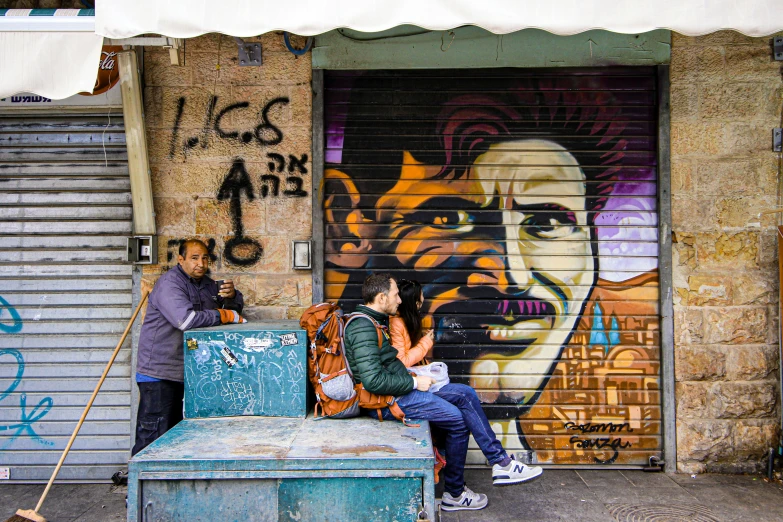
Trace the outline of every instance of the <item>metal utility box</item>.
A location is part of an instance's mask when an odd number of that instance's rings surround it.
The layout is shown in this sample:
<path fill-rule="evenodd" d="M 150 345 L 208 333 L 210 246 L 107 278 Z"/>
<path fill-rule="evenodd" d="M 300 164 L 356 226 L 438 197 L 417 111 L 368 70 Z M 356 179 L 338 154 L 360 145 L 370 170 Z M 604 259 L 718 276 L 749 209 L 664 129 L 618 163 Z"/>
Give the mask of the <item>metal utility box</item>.
<path fill-rule="evenodd" d="M 307 376 L 306 355 L 307 335 L 294 320 L 271 323 L 250 323 L 189 330 L 184 337 L 185 394 L 184 413 L 185 418 L 255 415 L 295 417 L 306 417 L 306 382 Z"/>
<path fill-rule="evenodd" d="M 383 422 L 367 417 L 344 420 L 315 420 L 311 416 L 304 419 L 244 417 L 184 420 L 132 459 L 129 464 L 128 521 L 295 521 L 299 522 L 350 521 L 415 521 L 424 505 L 430 520 L 434 520 L 434 461 L 428 422 L 422 422 L 420 427 L 407 427 L 398 422 Z"/>

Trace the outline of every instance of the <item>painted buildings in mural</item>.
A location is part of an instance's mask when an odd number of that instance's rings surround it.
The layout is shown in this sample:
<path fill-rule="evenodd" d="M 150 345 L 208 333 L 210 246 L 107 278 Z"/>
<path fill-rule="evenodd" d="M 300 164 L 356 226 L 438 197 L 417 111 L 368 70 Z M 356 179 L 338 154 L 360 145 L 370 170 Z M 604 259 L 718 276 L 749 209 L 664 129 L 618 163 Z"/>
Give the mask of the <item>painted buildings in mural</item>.
<path fill-rule="evenodd" d="M 654 78 L 622 73 L 610 75 L 560 75 L 537 77 L 535 72 L 447 72 L 436 73 L 398 73 L 393 77 L 378 74 L 336 73 L 327 75 L 326 110 L 326 299 L 340 299 L 348 309 L 359 302 L 361 282 L 369 272 L 385 270 L 422 282 L 429 307 L 426 316 L 437 332 L 435 358 L 447 361 L 453 378 L 475 386 L 507 447 L 534 450 L 539 461 L 599 463 L 640 462 L 660 453 L 660 414 L 658 388 L 658 300 L 655 134 Z"/>

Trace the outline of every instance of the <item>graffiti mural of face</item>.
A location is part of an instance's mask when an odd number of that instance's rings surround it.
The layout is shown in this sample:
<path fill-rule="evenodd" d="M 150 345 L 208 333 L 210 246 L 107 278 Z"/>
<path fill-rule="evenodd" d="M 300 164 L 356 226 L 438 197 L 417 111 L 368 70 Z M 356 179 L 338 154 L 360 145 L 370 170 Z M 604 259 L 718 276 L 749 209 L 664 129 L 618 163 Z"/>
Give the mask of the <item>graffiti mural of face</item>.
<path fill-rule="evenodd" d="M 523 406 L 531 404 L 546 383 L 548 376 L 575 328 L 595 281 L 596 259 L 591 247 L 586 200 L 585 176 L 576 159 L 561 146 L 549 140 L 533 139 L 495 144 L 475 160 L 467 177 L 448 181 L 433 178 L 438 170 L 422 165 L 407 153 L 399 182 L 378 201 L 379 220 L 391 223 L 389 237 L 398 240 L 395 254 L 402 265 L 418 270 L 468 269 L 467 279 L 457 285 L 429 285 L 427 313 L 438 318 L 439 334 L 458 327 L 459 316 L 472 310 L 495 318 L 481 325 L 486 341 L 470 367 L 471 383 L 479 392 L 483 402 Z M 444 206 L 459 207 L 455 210 L 433 211 Z M 416 204 L 399 204 L 414 197 Z"/>

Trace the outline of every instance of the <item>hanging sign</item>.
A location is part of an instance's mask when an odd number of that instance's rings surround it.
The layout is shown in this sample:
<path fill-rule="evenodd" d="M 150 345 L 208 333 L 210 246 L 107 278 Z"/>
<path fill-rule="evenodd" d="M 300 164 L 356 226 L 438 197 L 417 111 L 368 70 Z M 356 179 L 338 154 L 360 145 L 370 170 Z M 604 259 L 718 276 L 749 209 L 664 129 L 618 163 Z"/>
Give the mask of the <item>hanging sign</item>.
<path fill-rule="evenodd" d="M 87 96 L 92 96 L 102 94 L 110 90 L 118 83 L 119 77 L 119 69 L 117 55 L 118 52 L 122 51 L 122 46 L 103 46 L 100 59 L 97 79 L 92 93 L 80 93 L 80 95 Z"/>

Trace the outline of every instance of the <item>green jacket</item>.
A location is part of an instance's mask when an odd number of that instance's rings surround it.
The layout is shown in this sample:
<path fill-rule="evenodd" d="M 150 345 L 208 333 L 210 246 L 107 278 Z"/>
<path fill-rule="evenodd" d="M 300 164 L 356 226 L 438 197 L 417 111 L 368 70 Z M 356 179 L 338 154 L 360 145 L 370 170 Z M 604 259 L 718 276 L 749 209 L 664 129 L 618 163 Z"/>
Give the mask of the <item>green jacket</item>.
<path fill-rule="evenodd" d="M 377 328 L 366 318 L 359 317 L 350 322 L 344 334 L 345 353 L 356 383 L 362 383 L 367 390 L 378 395 L 388 395 L 399 396 L 407 394 L 413 390 L 414 382 L 403 363 L 397 357 L 397 351 L 390 343 L 388 334 L 382 336 L 382 345 L 379 350 Z M 360 304 L 356 310 L 373 318 L 382 325 L 388 327 L 388 316 Z"/>

